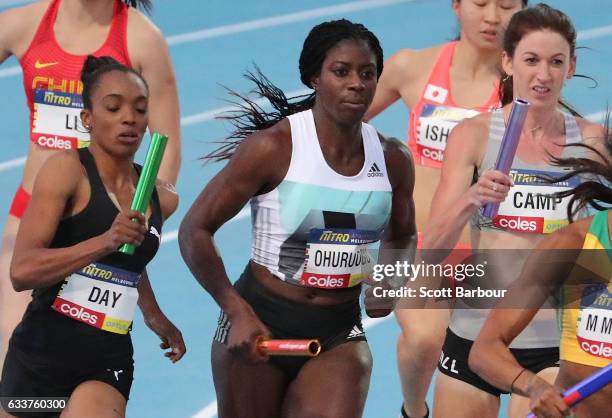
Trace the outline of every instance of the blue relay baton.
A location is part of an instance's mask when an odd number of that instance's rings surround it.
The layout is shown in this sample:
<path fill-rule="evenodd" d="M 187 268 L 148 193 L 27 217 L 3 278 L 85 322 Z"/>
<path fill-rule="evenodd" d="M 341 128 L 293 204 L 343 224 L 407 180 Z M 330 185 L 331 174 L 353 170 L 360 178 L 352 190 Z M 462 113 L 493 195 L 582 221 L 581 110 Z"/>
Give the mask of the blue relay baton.
<path fill-rule="evenodd" d="M 565 391 L 561 395 L 564 402 L 570 407 L 574 406 L 584 400 L 591 395 L 600 390 L 612 382 L 612 364 L 609 365 L 588 377 Z M 531 413 L 526 418 L 535 418 L 535 414 Z"/>

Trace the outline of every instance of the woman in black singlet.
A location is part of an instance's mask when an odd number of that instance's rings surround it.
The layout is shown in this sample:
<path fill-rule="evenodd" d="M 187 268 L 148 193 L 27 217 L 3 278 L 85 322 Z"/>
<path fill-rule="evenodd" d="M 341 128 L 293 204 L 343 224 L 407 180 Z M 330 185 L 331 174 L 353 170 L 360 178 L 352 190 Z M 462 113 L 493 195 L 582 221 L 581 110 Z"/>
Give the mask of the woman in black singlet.
<path fill-rule="evenodd" d="M 77 152 L 62 152 L 48 159 L 35 183 L 31 203 L 26 210 L 20 228 L 11 265 L 11 281 L 16 291 L 33 290 L 33 297 L 22 320 L 11 337 L 0 384 L 0 394 L 4 400 L 20 397 L 68 397 L 68 402 L 61 417 L 124 417 L 133 376 L 133 349 L 129 333 L 136 304 L 140 307 L 146 323 L 162 340 L 162 348 L 172 348 L 166 355 L 175 363 L 184 355 L 185 348 L 180 331 L 164 316 L 157 304 L 145 268 L 159 247 L 162 222 L 176 209 L 178 197 L 159 181 L 145 215 L 129 210 L 141 168 L 132 162 L 148 124 L 148 87 L 141 75 L 109 57 L 96 58 L 89 56 L 82 71 L 84 109 L 81 114 L 82 123 L 91 133 L 91 146 Z M 133 256 L 116 252 L 123 242 L 138 246 Z M 32 413 L 9 409 L 14 416 L 27 417 Z M 58 412 L 48 412 L 37 416 L 58 416 Z"/>

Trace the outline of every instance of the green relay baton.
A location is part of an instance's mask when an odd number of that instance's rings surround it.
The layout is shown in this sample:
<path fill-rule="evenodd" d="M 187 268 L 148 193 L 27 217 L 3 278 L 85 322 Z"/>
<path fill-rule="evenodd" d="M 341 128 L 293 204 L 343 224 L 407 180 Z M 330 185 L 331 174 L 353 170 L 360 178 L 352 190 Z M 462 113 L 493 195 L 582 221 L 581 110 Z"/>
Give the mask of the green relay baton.
<path fill-rule="evenodd" d="M 151 198 L 153 190 L 155 186 L 157 176 L 168 140 L 168 136 L 157 133 L 153 133 L 148 151 L 136 189 L 130 209 L 141 213 L 145 213 Z M 124 244 L 120 247 L 119 252 L 130 255 L 133 255 L 135 251 L 135 246 L 131 244 Z"/>

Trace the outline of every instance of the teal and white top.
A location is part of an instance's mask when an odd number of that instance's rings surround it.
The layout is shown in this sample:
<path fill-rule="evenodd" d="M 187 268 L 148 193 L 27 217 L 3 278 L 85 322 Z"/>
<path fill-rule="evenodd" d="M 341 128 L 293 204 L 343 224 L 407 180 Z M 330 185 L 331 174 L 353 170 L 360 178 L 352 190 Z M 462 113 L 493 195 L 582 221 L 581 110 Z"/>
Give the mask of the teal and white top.
<path fill-rule="evenodd" d="M 253 241 L 251 257 L 254 262 L 263 266 L 281 280 L 298 285 L 329 289 L 350 287 L 359 284 L 375 262 L 368 251 L 368 247 L 379 240 L 390 216 L 392 200 L 392 190 L 389 180 L 382 146 L 376 130 L 366 123 L 362 123 L 362 139 L 365 156 L 363 168 L 354 176 L 345 176 L 336 172 L 327 164 L 320 146 L 312 112 L 308 110 L 287 117 L 291 125 L 292 147 L 291 161 L 286 176 L 274 190 L 251 199 Z"/>

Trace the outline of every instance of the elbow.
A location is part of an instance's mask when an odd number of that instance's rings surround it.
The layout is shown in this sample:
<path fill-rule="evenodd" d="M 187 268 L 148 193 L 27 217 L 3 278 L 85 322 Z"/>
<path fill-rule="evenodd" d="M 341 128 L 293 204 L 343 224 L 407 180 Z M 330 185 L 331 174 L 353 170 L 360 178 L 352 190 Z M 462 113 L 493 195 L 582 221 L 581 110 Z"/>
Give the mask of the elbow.
<path fill-rule="evenodd" d="M 13 289 L 17 292 L 27 291 L 31 289 L 28 278 L 27 274 L 24 270 L 19 263 L 12 262 L 10 268 L 10 278 Z"/>
<path fill-rule="evenodd" d="M 191 244 L 193 240 L 194 227 L 190 218 L 188 214 L 181 222 L 179 227 L 178 234 L 178 238 L 179 248 L 184 260 L 190 252 Z"/>
<path fill-rule="evenodd" d="M 468 361 L 468 366 L 472 371 L 480 376 L 486 367 L 485 363 L 487 358 L 487 353 L 486 349 L 483 349 L 483 343 L 477 339 L 472 346 L 469 354 Z"/>

